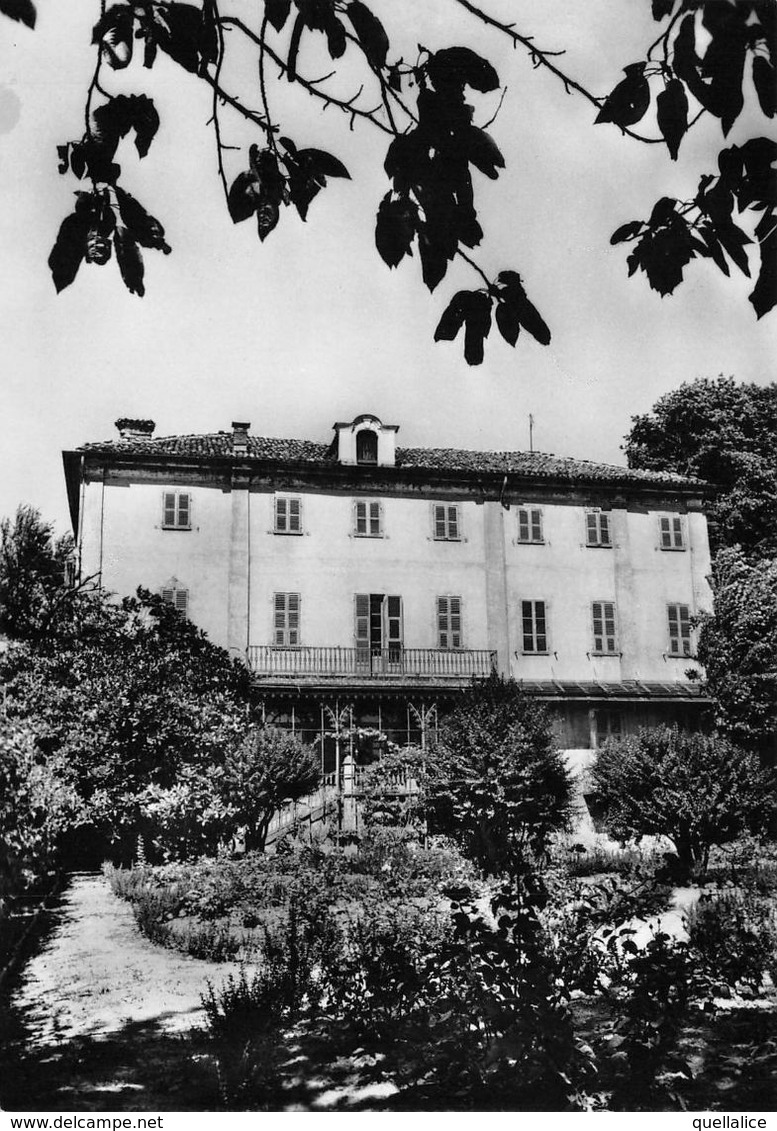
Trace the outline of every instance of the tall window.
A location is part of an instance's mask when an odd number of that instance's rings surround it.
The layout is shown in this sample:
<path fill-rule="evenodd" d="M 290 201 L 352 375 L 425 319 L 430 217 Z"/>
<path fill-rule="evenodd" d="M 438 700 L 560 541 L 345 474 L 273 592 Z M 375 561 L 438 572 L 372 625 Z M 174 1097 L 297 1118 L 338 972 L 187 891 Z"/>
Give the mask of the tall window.
<path fill-rule="evenodd" d="M 437 601 L 437 627 L 438 647 L 442 649 L 458 649 L 462 647 L 462 631 L 461 598 L 457 596 L 438 596 Z"/>
<path fill-rule="evenodd" d="M 275 592 L 274 597 L 273 641 L 276 646 L 294 647 L 300 645 L 300 611 L 301 601 L 299 593 Z"/>
<path fill-rule="evenodd" d="M 433 504 L 433 524 L 435 540 L 460 540 L 461 536 L 460 510 L 458 505 L 452 504 Z"/>
<path fill-rule="evenodd" d="M 191 498 L 188 492 L 163 492 L 163 529 L 191 529 Z"/>
<path fill-rule="evenodd" d="M 685 549 L 685 545 L 682 518 L 679 516 L 663 515 L 659 517 L 660 533 L 660 545 L 662 550 L 681 550 Z"/>
<path fill-rule="evenodd" d="M 543 543 L 543 519 L 542 510 L 538 508 L 527 508 L 519 507 L 518 512 L 518 542 L 523 543 Z"/>
<path fill-rule="evenodd" d="M 354 632 L 358 658 L 363 661 L 372 656 L 385 656 L 390 660 L 397 660 L 401 653 L 403 644 L 403 616 L 401 596 L 393 595 L 364 593 L 355 595 L 354 602 L 355 623 Z"/>
<path fill-rule="evenodd" d="M 669 655 L 691 656 L 691 636 L 690 613 L 689 607 L 684 604 L 669 604 L 667 608 L 669 636 Z"/>
<path fill-rule="evenodd" d="M 545 601 L 521 601 L 523 648 L 523 653 L 546 653 L 548 649 L 546 605 Z"/>
<path fill-rule="evenodd" d="M 380 501 L 356 501 L 354 505 L 354 532 L 356 536 L 377 537 L 382 536 L 382 507 Z"/>
<path fill-rule="evenodd" d="M 613 602 L 593 602 L 592 607 L 593 637 L 593 652 L 601 654 L 615 653 L 617 649 L 615 617 L 615 606 Z"/>
<path fill-rule="evenodd" d="M 364 429 L 356 434 L 356 453 L 357 463 L 362 464 L 377 464 L 378 456 L 378 437 L 376 433 L 369 429 Z"/>
<path fill-rule="evenodd" d="M 601 511 L 588 510 L 586 514 L 586 544 L 591 547 L 611 547 L 612 543 L 611 539 L 610 520 L 609 514 Z"/>
<path fill-rule="evenodd" d="M 164 602 L 172 606 L 178 612 L 185 617 L 188 613 L 188 606 L 189 594 L 188 590 L 180 586 L 177 581 L 173 581 L 167 586 L 162 588 L 160 594 Z"/>
<path fill-rule="evenodd" d="M 276 496 L 275 500 L 274 521 L 274 527 L 275 533 L 290 534 L 302 534 L 301 516 L 302 512 L 301 498 L 297 497 L 285 496 Z"/>

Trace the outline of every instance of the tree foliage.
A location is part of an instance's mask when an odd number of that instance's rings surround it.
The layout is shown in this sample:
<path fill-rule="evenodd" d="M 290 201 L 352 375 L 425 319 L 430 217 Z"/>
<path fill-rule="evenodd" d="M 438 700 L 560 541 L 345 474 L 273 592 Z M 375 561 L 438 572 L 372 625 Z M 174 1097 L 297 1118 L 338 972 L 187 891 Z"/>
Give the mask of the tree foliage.
<path fill-rule="evenodd" d="M 648 414 L 632 417 L 632 427 L 626 438 L 625 451 L 630 468 L 671 471 L 705 480 L 716 488 L 709 511 L 712 550 L 739 545 L 749 555 L 762 556 L 777 553 L 777 384 L 736 383 L 732 377 L 690 381 L 659 399 Z"/>
<path fill-rule="evenodd" d="M 714 616 L 703 619 L 699 636 L 698 656 L 705 669 L 708 689 L 718 708 L 718 724 L 723 733 L 746 748 L 777 755 L 777 559 L 750 560 L 738 549 L 725 549 L 716 556 L 712 580 L 714 595 Z"/>
<path fill-rule="evenodd" d="M 74 785 L 88 813 L 88 822 L 118 857 L 126 858 L 134 849 L 136 838 L 148 825 L 149 788 L 168 790 L 191 779 L 206 779 L 244 735 L 249 723 L 249 683 L 246 671 L 159 597 L 140 591 L 137 596 L 115 604 L 99 594 L 83 594 L 72 604 L 72 617 L 46 636 L 11 648 L 0 660 L 0 676 L 7 689 L 6 717 L 33 730 L 42 752 L 62 757 L 69 767 Z"/>
<path fill-rule="evenodd" d="M 541 706 L 524 696 L 516 683 L 495 674 L 463 695 L 457 707 L 444 721 L 427 764 L 430 829 L 450 835 L 472 859 L 492 875 L 520 871 L 527 853 L 544 853 L 549 833 L 565 824 L 570 812 L 571 784 L 562 756 L 553 746 L 547 715 Z"/>
<path fill-rule="evenodd" d="M 263 850 L 270 822 L 273 816 L 286 802 L 293 801 L 312 791 L 318 784 L 320 776 L 320 763 L 312 748 L 303 744 L 294 734 L 274 728 L 261 728 L 253 731 L 238 746 L 227 753 L 221 774 L 220 791 L 226 803 L 230 806 L 235 822 L 247 828 L 246 848 Z"/>
<path fill-rule="evenodd" d="M 332 179 L 351 175 L 339 158 L 310 144 L 316 137 L 290 138 L 271 109 L 274 91 L 283 81 L 295 84 L 324 107 L 336 107 L 354 123 L 380 131 L 387 139 L 384 167 L 389 184 L 377 207 L 375 241 L 379 255 L 390 268 L 416 255 L 426 287 L 435 291 L 455 258 L 467 262 L 479 278 L 478 288 L 454 293 L 436 329 L 435 340 L 451 341 L 464 329 L 464 357 L 472 366 L 483 361 L 484 343 L 494 324 L 505 341 L 515 347 L 521 329 L 545 346 L 551 331 L 527 295 L 520 272 L 508 267 L 489 274 L 470 255 L 484 238 L 474 195 L 480 177 L 496 179 L 506 164 L 498 143 L 488 132 L 507 89 L 492 63 L 466 45 L 419 47 L 413 59 L 399 56 L 390 28 L 361 0 L 267 0 L 256 4 L 253 21 L 228 0 L 115 0 L 104 7 L 92 34 L 97 60 L 86 103 L 84 136 L 59 146 L 60 170 L 82 182 L 73 211 L 63 221 L 49 261 L 57 290 L 72 284 L 83 262 L 103 265 L 113 257 L 130 292 L 144 295 L 144 250 L 169 251 L 162 225 L 119 185 L 118 143 L 132 135 L 139 159 L 146 155 L 159 127 L 159 111 L 146 93 L 112 93 L 109 73 L 153 68 L 162 56 L 211 88 L 219 173 L 229 214 L 236 224 L 253 218 L 261 242 L 272 233 L 289 205 L 305 220 L 312 201 Z M 625 64 L 622 78 L 606 96 L 595 95 L 561 67 L 556 50 L 539 47 L 532 35 L 502 21 L 470 0 L 445 0 L 441 7 L 466 11 L 474 31 L 480 24 L 528 53 L 535 67 L 550 73 L 570 93 L 586 99 L 596 112 L 595 123 L 612 125 L 634 141 L 663 144 L 674 161 L 689 130 L 705 115 L 717 119 L 726 138 L 749 98 L 769 120 L 776 114 L 774 5 L 758 0 L 652 0 L 651 13 L 661 31 L 642 59 Z M 641 270 L 661 296 L 674 292 L 692 258 L 708 259 L 728 276 L 731 263 L 748 276 L 757 260 L 758 276 L 749 298 L 759 318 L 777 303 L 777 192 L 774 168 L 777 146 L 766 137 L 754 137 L 720 151 L 717 173 L 704 173 L 692 201 L 662 197 L 647 219 L 620 224 L 611 241 L 635 244 L 628 258 L 629 275 Z M 256 54 L 260 100 L 257 110 L 247 89 L 234 90 L 233 58 L 246 47 Z M 222 117 L 241 116 L 256 132 L 239 164 L 222 138 Z M 31 0 L 1 0 L 0 11 L 33 27 L 36 13 Z M 324 48 L 332 67 L 324 77 L 310 77 L 310 54 Z M 351 97 L 342 96 L 341 72 L 351 75 L 358 66 L 362 83 Z M 656 129 L 646 134 L 635 129 L 653 111 Z"/>
<path fill-rule="evenodd" d="M 617 740 L 607 740 L 599 754 L 592 774 L 606 829 L 616 838 L 623 841 L 648 835 L 664 836 L 672 840 L 685 873 L 696 867 L 706 868 L 710 847 L 731 842 L 743 833 L 763 830 L 775 810 L 775 778 L 773 772 L 762 769 L 757 755 L 737 748 L 723 737 L 680 732 L 677 728 L 659 727 Z"/>
<path fill-rule="evenodd" d="M 72 540 L 68 535 L 54 541 L 52 527 L 43 521 L 38 511 L 29 506 L 23 505 L 18 508 L 13 522 L 5 517 L 0 524 L 0 632 L 15 639 L 36 639 L 47 632 L 57 618 L 65 614 L 71 593 L 66 583 L 66 574 L 73 549 Z"/>

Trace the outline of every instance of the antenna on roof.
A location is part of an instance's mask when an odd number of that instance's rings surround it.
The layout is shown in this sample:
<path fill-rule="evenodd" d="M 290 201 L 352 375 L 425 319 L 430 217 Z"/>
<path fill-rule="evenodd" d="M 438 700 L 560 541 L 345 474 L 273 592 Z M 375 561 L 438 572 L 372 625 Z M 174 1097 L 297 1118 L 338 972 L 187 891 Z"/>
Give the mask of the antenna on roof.
<path fill-rule="evenodd" d="M 529 448 L 530 452 L 533 452 L 533 434 L 534 418 L 532 414 L 529 414 Z"/>

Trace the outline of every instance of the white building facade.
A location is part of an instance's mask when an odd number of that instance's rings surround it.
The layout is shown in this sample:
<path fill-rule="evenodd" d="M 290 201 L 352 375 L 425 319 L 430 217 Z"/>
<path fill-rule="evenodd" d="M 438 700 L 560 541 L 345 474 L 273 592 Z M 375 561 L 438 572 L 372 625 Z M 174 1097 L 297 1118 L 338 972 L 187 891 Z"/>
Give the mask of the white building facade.
<path fill-rule="evenodd" d="M 141 586 L 159 592 L 225 648 L 250 665 L 266 717 L 312 738 L 358 727 L 384 732 L 399 742 L 423 740 L 429 722 L 473 680 L 497 669 L 551 706 L 561 746 L 593 749 L 604 736 L 663 720 L 696 726 L 706 705 L 694 674 L 694 618 L 711 607 L 704 485 L 672 474 L 644 472 L 535 453 L 407 449 L 396 446 L 398 428 L 365 415 L 335 425 L 332 443 L 253 437 L 248 423 L 234 422 L 231 432 L 155 439 L 153 422 L 119 420 L 120 438 L 64 453 L 66 478 L 82 576 L 96 576 L 105 589 L 123 596 Z"/>

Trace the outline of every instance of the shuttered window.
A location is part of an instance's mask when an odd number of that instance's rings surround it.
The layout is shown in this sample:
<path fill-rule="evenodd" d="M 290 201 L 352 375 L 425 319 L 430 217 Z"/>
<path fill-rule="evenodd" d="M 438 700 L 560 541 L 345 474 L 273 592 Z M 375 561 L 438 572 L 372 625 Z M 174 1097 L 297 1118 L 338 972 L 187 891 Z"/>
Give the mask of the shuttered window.
<path fill-rule="evenodd" d="M 433 504 L 432 511 L 433 517 L 434 540 L 460 540 L 460 509 L 458 505 L 452 504 Z"/>
<path fill-rule="evenodd" d="M 527 601 L 521 601 L 523 648 L 524 653 L 544 653 L 548 651 L 546 606 L 544 601 Z"/>
<path fill-rule="evenodd" d="M 276 496 L 275 501 L 275 520 L 274 527 L 275 533 L 290 534 L 302 534 L 302 523 L 301 519 L 302 509 L 300 497 Z"/>
<path fill-rule="evenodd" d="M 690 613 L 689 606 L 682 604 L 669 604 L 667 608 L 669 636 L 669 655 L 691 656 L 691 636 Z"/>
<path fill-rule="evenodd" d="M 385 618 L 386 640 L 388 647 L 392 649 L 401 648 L 403 641 L 402 616 L 402 598 L 398 596 L 386 596 L 385 601 Z"/>
<path fill-rule="evenodd" d="M 540 543 L 544 542 L 543 533 L 543 519 L 542 510 L 538 508 L 528 508 L 518 507 L 518 542 L 523 543 Z"/>
<path fill-rule="evenodd" d="M 593 635 L 593 653 L 615 653 L 617 649 L 615 618 L 615 607 L 613 602 L 593 602 L 592 607 Z"/>
<path fill-rule="evenodd" d="M 299 593 L 275 592 L 274 597 L 273 641 L 276 646 L 294 647 L 300 644 L 301 601 Z"/>
<path fill-rule="evenodd" d="M 612 547 L 609 515 L 603 511 L 586 511 L 586 545 L 593 547 Z"/>
<path fill-rule="evenodd" d="M 380 537 L 382 533 L 382 504 L 377 501 L 356 501 L 354 505 L 354 532 L 357 537 Z"/>
<path fill-rule="evenodd" d="M 189 492 L 163 492 L 163 529 L 191 529 L 191 497 Z"/>
<path fill-rule="evenodd" d="M 362 464 L 376 464 L 378 457 L 378 437 L 376 433 L 369 429 L 363 429 L 356 434 L 356 453 L 357 463 Z"/>
<path fill-rule="evenodd" d="M 396 650 L 402 648 L 403 640 L 403 621 L 402 598 L 397 595 L 369 594 L 354 594 L 354 633 L 356 646 L 359 651 L 378 653 L 386 649 Z"/>
<path fill-rule="evenodd" d="M 685 550 L 685 544 L 682 520 L 681 516 L 663 515 L 659 517 L 660 533 L 660 546 L 662 550 Z"/>
<path fill-rule="evenodd" d="M 161 590 L 161 596 L 163 601 L 173 607 L 178 612 L 184 616 L 188 614 L 188 605 L 189 595 L 188 590 L 178 587 L 168 587 Z"/>
<path fill-rule="evenodd" d="M 462 629 L 461 598 L 457 596 L 438 596 L 437 601 L 437 627 L 438 647 L 442 649 L 460 649 L 462 645 Z"/>

